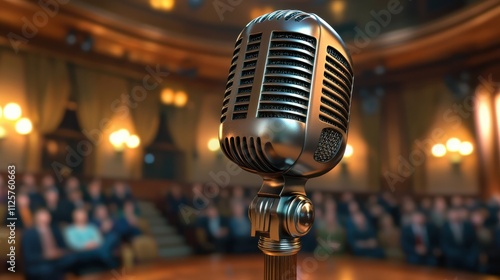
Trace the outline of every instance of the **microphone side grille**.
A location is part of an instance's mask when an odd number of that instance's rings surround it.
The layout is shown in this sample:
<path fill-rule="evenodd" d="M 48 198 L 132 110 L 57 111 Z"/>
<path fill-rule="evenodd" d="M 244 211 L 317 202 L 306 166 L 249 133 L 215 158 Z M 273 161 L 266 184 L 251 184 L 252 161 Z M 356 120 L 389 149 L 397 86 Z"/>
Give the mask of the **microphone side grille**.
<path fill-rule="evenodd" d="M 259 137 L 255 138 L 251 137 L 241 137 L 236 137 L 225 138 L 223 143 L 221 146 L 227 157 L 240 166 L 248 169 L 255 170 L 260 172 L 269 173 L 273 173 L 278 171 L 269 161 L 264 154 L 262 147 L 262 143 Z"/>
<path fill-rule="evenodd" d="M 314 154 L 314 159 L 318 162 L 327 162 L 333 159 L 338 152 L 342 142 L 342 135 L 337 130 L 330 128 L 326 128 L 322 130 L 319 141 L 318 146 Z"/>
<path fill-rule="evenodd" d="M 316 45 L 316 38 L 308 36 L 303 34 L 291 32 L 273 32 L 268 53 L 267 65 L 259 105 L 257 118 L 282 118 L 291 119 L 305 123 L 307 118 L 307 114 L 310 92 L 313 66 L 315 61 Z"/>
<path fill-rule="evenodd" d="M 254 79 L 262 36 L 262 32 L 257 34 L 251 34 L 248 38 L 246 49 L 244 55 L 244 61 L 240 77 L 240 83 L 238 88 L 236 101 L 234 106 L 232 118 L 233 120 L 240 119 L 246 119 L 247 116 Z"/>
<path fill-rule="evenodd" d="M 349 119 L 349 113 L 353 80 L 353 72 L 346 58 L 334 48 L 328 45 L 327 50 L 327 56 L 325 62 L 325 68 L 323 84 L 319 119 L 324 122 L 339 128 L 346 133 Z"/>
<path fill-rule="evenodd" d="M 222 106 L 220 122 L 222 123 L 226 120 L 227 116 L 228 106 L 230 100 L 230 96 L 233 89 L 234 80 L 236 65 L 238 60 L 239 54 L 240 49 L 242 41 L 242 38 L 240 38 L 236 41 L 235 46 L 235 50 L 234 50 L 230 68 L 224 96 L 223 100 L 223 104 Z"/>

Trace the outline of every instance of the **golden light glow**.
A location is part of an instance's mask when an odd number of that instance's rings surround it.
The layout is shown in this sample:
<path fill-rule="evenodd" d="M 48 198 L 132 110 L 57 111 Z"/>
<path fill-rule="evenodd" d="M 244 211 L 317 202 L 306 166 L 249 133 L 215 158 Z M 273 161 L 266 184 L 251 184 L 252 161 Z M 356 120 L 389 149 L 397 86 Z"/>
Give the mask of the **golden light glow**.
<path fill-rule="evenodd" d="M 21 118 L 16 122 L 15 127 L 16 132 L 22 135 L 24 135 L 29 134 L 32 130 L 33 129 L 31 121 L 27 118 Z"/>
<path fill-rule="evenodd" d="M 500 145 L 500 93 L 498 93 L 495 99 L 495 108 L 496 116 L 497 130 L 498 136 L 497 134 L 497 139 L 499 142 L 499 147 Z"/>
<path fill-rule="evenodd" d="M 452 152 L 456 152 L 459 151 L 461 143 L 461 141 L 457 138 L 450 138 L 446 143 L 446 147 L 448 151 Z"/>
<path fill-rule="evenodd" d="M 350 158 L 353 154 L 353 147 L 349 144 L 347 144 L 345 150 L 344 154 L 344 158 Z"/>
<path fill-rule="evenodd" d="M 478 133 L 481 139 L 485 141 L 489 141 L 493 138 L 492 131 L 492 121 L 493 123 L 492 117 L 491 106 L 490 108 L 491 103 L 488 97 L 484 94 L 479 94 L 476 100 L 478 108 L 477 111 L 478 116 L 477 123 L 479 129 Z"/>
<path fill-rule="evenodd" d="M 213 152 L 214 152 L 220 149 L 220 147 L 219 140 L 216 138 L 211 138 L 208 142 L 208 149 Z"/>
<path fill-rule="evenodd" d="M 120 135 L 119 131 L 115 131 L 109 135 L 109 140 L 110 142 L 117 151 L 123 150 L 124 138 L 122 138 L 122 135 Z"/>
<path fill-rule="evenodd" d="M 4 107 L 3 111 L 3 115 L 4 115 L 6 119 L 11 120 L 16 120 L 20 118 L 22 114 L 22 111 L 20 106 L 16 103 L 9 103 Z"/>
<path fill-rule="evenodd" d="M 151 0 L 149 1 L 151 6 L 152 7 L 159 10 L 171 11 L 174 7 L 175 5 L 175 1 L 173 0 Z"/>
<path fill-rule="evenodd" d="M 442 156 L 446 155 L 446 149 L 445 145 L 441 144 L 435 144 L 432 148 L 432 150 L 431 151 L 433 156 L 438 157 L 444 157 Z"/>
<path fill-rule="evenodd" d="M 2 107 L 0 105 L 0 120 L 2 117 Z"/>
<path fill-rule="evenodd" d="M 342 21 L 346 6 L 346 2 L 343 0 L 333 0 L 330 5 L 331 12 L 332 12 L 335 17 L 334 20 L 337 21 Z"/>
<path fill-rule="evenodd" d="M 129 137 L 130 135 L 130 132 L 126 129 L 121 129 L 117 131 L 117 133 L 120 138 L 123 144 Z"/>
<path fill-rule="evenodd" d="M 137 148 L 140 144 L 140 138 L 136 135 L 130 135 L 126 141 L 126 143 L 127 147 L 132 149 Z"/>
<path fill-rule="evenodd" d="M 175 96 L 174 104 L 179 107 L 184 107 L 187 103 L 188 99 L 188 95 L 183 91 L 180 91 L 176 93 Z"/>
<path fill-rule="evenodd" d="M 6 138 L 7 134 L 7 133 L 6 129 L 2 126 L 0 126 L 0 139 L 2 139 Z"/>
<path fill-rule="evenodd" d="M 173 103 L 174 102 L 174 98 L 175 94 L 173 90 L 171 89 L 165 88 L 167 89 L 163 89 L 161 93 L 161 102 L 166 105 L 169 105 Z"/>
<path fill-rule="evenodd" d="M 473 147 L 472 143 L 468 142 L 469 141 L 465 141 L 460 144 L 459 151 L 460 155 L 464 156 L 468 156 L 468 155 L 472 154 L 473 150 L 474 150 Z"/>
<path fill-rule="evenodd" d="M 250 12 L 250 18 L 253 19 L 263 15 L 266 14 L 273 12 L 275 10 L 270 6 L 265 6 L 265 7 L 258 8 L 260 7 L 253 8 Z"/>

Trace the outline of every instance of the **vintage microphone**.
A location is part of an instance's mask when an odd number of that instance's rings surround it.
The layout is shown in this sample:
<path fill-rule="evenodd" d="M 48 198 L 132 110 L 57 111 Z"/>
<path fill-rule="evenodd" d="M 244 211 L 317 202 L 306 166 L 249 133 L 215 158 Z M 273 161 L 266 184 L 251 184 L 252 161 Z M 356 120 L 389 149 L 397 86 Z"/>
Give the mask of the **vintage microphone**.
<path fill-rule="evenodd" d="M 258 247 L 265 255 L 265 280 L 296 279 L 296 256 L 301 247 L 299 238 L 311 229 L 314 219 L 313 205 L 305 194 L 305 183 L 310 178 L 319 176 L 331 170 L 342 158 L 346 144 L 353 82 L 352 62 L 346 47 L 340 37 L 326 22 L 316 15 L 294 10 L 281 10 L 253 19 L 241 32 L 236 42 L 223 101 L 219 138 L 222 151 L 232 161 L 245 170 L 263 176 L 263 185 L 249 207 L 249 215 L 251 222 L 251 235 L 260 237 Z"/>

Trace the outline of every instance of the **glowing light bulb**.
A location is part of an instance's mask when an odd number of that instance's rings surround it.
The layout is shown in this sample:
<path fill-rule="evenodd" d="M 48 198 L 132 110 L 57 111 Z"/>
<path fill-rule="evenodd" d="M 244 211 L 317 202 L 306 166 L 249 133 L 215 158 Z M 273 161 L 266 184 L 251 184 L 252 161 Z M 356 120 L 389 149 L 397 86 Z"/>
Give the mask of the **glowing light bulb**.
<path fill-rule="evenodd" d="M 173 90 L 169 89 L 163 89 L 161 95 L 161 100 L 163 104 L 169 105 L 173 103 L 174 102 L 174 98 L 175 94 Z"/>
<path fill-rule="evenodd" d="M 175 98 L 174 102 L 177 107 L 184 107 L 186 104 L 188 100 L 188 98 L 187 94 L 183 91 L 180 91 L 175 94 Z"/>
<path fill-rule="evenodd" d="M 16 132 L 22 135 L 24 135 L 29 134 L 32 130 L 33 127 L 31 121 L 27 118 L 21 118 L 16 122 L 15 127 Z"/>
<path fill-rule="evenodd" d="M 443 157 L 446 153 L 446 149 L 445 145 L 441 144 L 435 144 L 432 148 L 432 150 L 431 151 L 433 156 L 438 157 Z"/>
<path fill-rule="evenodd" d="M 122 137 L 119 132 L 120 131 L 115 131 L 109 135 L 109 140 L 110 142 L 117 151 L 123 150 L 123 145 L 124 141 Z"/>
<path fill-rule="evenodd" d="M 16 103 L 9 103 L 4 107 L 3 111 L 3 115 L 4 115 L 6 119 L 11 120 L 16 120 L 20 118 L 22 114 L 22 111 L 20 106 Z"/>
<path fill-rule="evenodd" d="M 126 143 L 127 147 L 132 149 L 137 148 L 140 144 L 140 138 L 136 135 L 131 135 L 126 141 Z"/>
<path fill-rule="evenodd" d="M 350 158 L 353 154 L 353 147 L 349 144 L 347 144 L 345 149 L 344 156 L 346 158 Z"/>
<path fill-rule="evenodd" d="M 459 153 L 463 156 L 467 156 L 473 153 L 473 149 L 474 151 L 472 143 L 465 141 L 463 142 L 462 142 L 459 149 Z"/>
<path fill-rule="evenodd" d="M 220 149 L 220 144 L 218 139 L 216 138 L 211 138 L 208 142 L 208 149 L 213 152 L 214 152 Z"/>
<path fill-rule="evenodd" d="M 457 138 L 451 138 L 447 141 L 446 146 L 446 148 L 451 152 L 455 152 L 459 151 L 461 143 L 461 141 Z"/>

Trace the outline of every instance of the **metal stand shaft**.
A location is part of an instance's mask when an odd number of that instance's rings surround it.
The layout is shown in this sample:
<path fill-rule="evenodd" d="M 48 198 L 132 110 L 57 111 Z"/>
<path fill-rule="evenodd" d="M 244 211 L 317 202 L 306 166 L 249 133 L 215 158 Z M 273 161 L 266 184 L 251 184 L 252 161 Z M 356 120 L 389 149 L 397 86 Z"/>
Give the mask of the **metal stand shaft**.
<path fill-rule="evenodd" d="M 264 261 L 264 280 L 295 280 L 297 277 L 297 254 L 292 255 L 288 256 L 273 256 L 265 254 Z"/>

